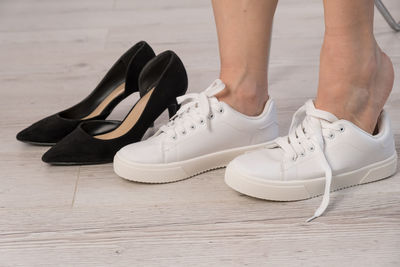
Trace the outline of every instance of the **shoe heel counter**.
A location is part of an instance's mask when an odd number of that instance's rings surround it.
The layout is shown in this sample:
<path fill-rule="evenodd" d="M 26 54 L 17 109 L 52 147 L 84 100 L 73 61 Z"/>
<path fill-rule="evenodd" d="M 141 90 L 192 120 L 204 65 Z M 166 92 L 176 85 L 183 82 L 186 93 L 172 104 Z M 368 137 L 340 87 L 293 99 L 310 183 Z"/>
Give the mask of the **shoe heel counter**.
<path fill-rule="evenodd" d="M 167 50 L 157 56 L 148 62 L 139 75 L 139 89 L 147 91 L 157 86 L 165 89 L 160 92 L 165 100 L 169 102 L 173 100 L 177 97 L 185 94 L 188 86 L 188 80 L 185 68 L 182 62 L 176 54 L 172 50 Z"/>
<path fill-rule="evenodd" d="M 259 128 L 253 137 L 253 144 L 268 142 L 273 140 L 279 136 L 279 125 L 277 119 L 277 115 L 275 102 L 271 99 L 269 101 L 265 118 L 263 125 Z"/>
<path fill-rule="evenodd" d="M 394 140 L 394 135 L 392 127 L 392 122 L 389 115 L 385 110 L 382 115 L 384 116 L 385 124 L 387 128 L 387 131 L 384 133 L 386 134 L 385 139 L 385 145 L 390 148 L 390 152 L 392 153 L 396 153 L 396 144 Z"/>
<path fill-rule="evenodd" d="M 268 128 L 271 128 L 271 132 L 273 137 L 272 139 L 279 137 L 279 127 L 277 113 L 275 102 L 271 99 L 270 109 L 271 121 L 271 126 Z"/>
<path fill-rule="evenodd" d="M 141 41 L 125 53 L 122 58 L 127 68 L 125 76 L 125 90 L 124 94 L 127 96 L 134 92 L 139 91 L 141 97 L 148 91 L 139 90 L 139 86 L 138 81 L 140 73 L 144 67 L 149 61 L 155 57 L 155 54 L 153 50 L 145 41 Z"/>
<path fill-rule="evenodd" d="M 395 144 L 394 135 L 390 118 L 387 112 L 383 111 L 381 115 L 381 122 L 379 127 L 383 128 L 381 139 L 382 137 L 383 143 L 383 147 L 388 156 L 395 154 L 396 152 Z"/>

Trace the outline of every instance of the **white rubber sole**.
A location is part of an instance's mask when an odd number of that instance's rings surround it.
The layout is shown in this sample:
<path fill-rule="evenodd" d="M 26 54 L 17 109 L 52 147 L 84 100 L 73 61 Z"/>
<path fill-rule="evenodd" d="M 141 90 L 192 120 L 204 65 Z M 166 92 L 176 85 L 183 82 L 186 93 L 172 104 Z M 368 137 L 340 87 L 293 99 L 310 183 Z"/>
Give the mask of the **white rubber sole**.
<path fill-rule="evenodd" d="M 306 199 L 315 197 L 323 194 L 325 186 L 325 178 L 319 178 L 306 180 L 286 181 L 279 181 L 265 180 L 258 178 L 244 175 L 235 169 L 234 165 L 228 165 L 225 174 L 225 180 L 226 184 L 235 190 L 243 194 L 257 198 L 276 201 L 293 201 Z M 377 181 L 389 177 L 395 173 L 397 169 L 397 154 L 383 161 L 369 165 L 357 170 L 334 176 L 332 180 L 331 191 L 335 191 L 349 187 Z"/>
<path fill-rule="evenodd" d="M 114 158 L 114 170 L 116 174 L 125 179 L 132 181 L 146 183 L 164 183 L 173 182 L 186 179 L 205 172 L 216 169 L 226 167 L 227 164 L 236 157 L 248 151 L 249 151 L 267 146 L 269 143 L 260 144 L 236 148 L 205 155 L 187 160 L 183 161 L 161 164 L 149 164 L 128 162 L 117 153 Z"/>

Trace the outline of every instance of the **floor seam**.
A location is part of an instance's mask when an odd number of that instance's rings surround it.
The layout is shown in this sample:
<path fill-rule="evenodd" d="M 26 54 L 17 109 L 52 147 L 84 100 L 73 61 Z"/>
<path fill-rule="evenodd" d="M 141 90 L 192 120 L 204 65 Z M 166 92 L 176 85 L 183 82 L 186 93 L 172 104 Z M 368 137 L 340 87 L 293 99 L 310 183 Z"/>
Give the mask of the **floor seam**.
<path fill-rule="evenodd" d="M 75 207 L 74 206 L 75 201 L 76 197 L 77 190 L 80 177 L 80 172 L 81 166 L 78 167 L 77 177 L 74 188 L 73 199 L 72 198 L 71 208 Z"/>

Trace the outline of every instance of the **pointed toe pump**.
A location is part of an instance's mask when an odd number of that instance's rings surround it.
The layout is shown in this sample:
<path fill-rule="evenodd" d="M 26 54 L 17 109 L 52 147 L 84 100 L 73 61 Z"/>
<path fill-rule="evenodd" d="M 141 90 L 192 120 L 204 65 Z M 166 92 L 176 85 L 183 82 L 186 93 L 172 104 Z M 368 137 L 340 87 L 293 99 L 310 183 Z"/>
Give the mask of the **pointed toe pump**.
<path fill-rule="evenodd" d="M 168 108 L 170 117 L 176 113 L 177 107 L 176 98 L 186 93 L 188 82 L 187 75 L 183 64 L 177 55 L 171 51 L 165 51 L 148 62 L 140 74 L 139 79 L 139 87 L 140 91 L 146 92 L 133 107 L 122 122 L 98 120 L 81 123 L 75 130 L 59 142 L 43 155 L 42 160 L 53 165 L 77 165 L 92 164 L 111 163 L 116 152 L 128 144 L 140 141 L 147 130 L 160 115 Z"/>
<path fill-rule="evenodd" d="M 125 52 L 111 68 L 92 93 L 80 102 L 72 107 L 45 118 L 35 123 L 18 133 L 16 137 L 18 141 L 39 145 L 53 145 L 70 133 L 82 122 L 92 120 L 100 120 L 104 119 L 109 115 L 116 105 L 131 94 L 138 91 L 138 76 L 143 68 L 155 55 L 153 50 L 146 42 L 141 41 Z"/>

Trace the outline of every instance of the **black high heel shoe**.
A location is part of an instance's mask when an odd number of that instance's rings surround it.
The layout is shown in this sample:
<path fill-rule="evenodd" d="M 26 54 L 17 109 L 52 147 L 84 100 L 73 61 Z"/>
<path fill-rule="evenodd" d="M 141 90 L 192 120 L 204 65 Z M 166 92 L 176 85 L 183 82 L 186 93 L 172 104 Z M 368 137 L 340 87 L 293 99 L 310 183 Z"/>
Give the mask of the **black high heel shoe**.
<path fill-rule="evenodd" d="M 139 77 L 139 89 L 146 92 L 134 106 L 122 122 L 110 121 L 93 121 L 81 123 L 74 131 L 59 142 L 42 156 L 42 161 L 56 165 L 74 165 L 111 163 L 116 152 L 126 145 L 140 141 L 147 130 L 158 117 L 168 108 L 170 118 L 174 115 L 178 108 L 176 98 L 186 93 L 188 83 L 186 71 L 183 64 L 177 55 L 171 51 L 166 51 L 152 59 L 143 69 Z"/>
<path fill-rule="evenodd" d="M 142 69 L 148 61 L 156 56 L 153 50 L 146 42 L 141 41 L 125 52 L 111 68 L 91 94 L 79 103 L 72 107 L 48 117 L 44 118 L 18 133 L 16 137 L 18 141 L 39 145 L 53 145 L 70 133 L 83 121 L 105 119 L 115 107 L 119 103 L 131 94 L 138 91 L 138 78 Z"/>

